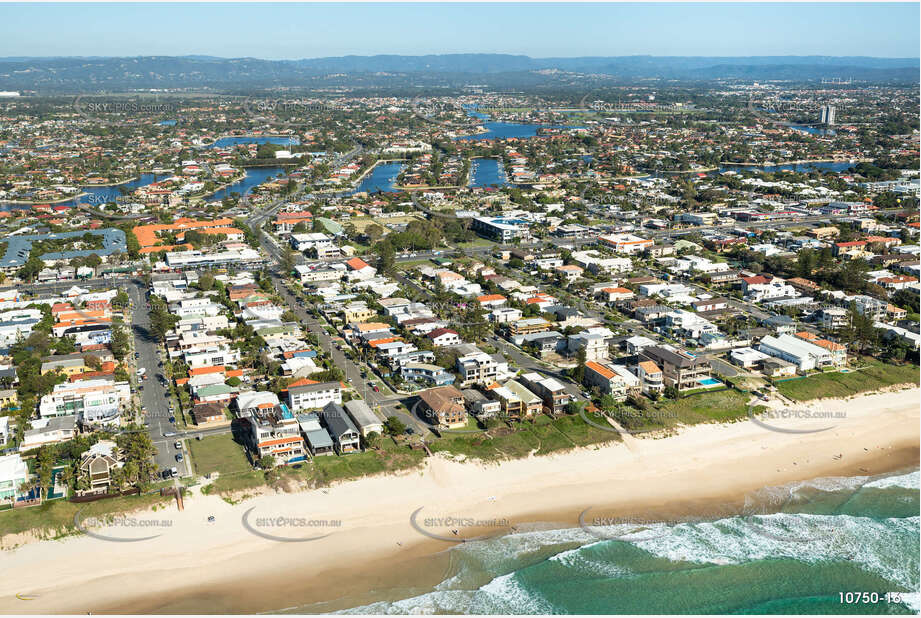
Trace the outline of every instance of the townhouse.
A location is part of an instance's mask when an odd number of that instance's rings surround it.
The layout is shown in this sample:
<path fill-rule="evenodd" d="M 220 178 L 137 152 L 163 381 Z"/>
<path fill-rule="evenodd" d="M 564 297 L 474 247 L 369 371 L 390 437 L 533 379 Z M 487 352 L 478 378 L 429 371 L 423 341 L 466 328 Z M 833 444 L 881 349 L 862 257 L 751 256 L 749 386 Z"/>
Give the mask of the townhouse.
<path fill-rule="evenodd" d="M 565 387 L 557 380 L 553 378 L 543 376 L 536 372 L 529 372 L 520 377 L 521 381 L 526 385 L 529 390 L 540 397 L 543 403 L 543 413 L 550 415 L 558 415 L 564 412 L 566 405 L 573 400 L 572 395 L 566 392 Z"/>

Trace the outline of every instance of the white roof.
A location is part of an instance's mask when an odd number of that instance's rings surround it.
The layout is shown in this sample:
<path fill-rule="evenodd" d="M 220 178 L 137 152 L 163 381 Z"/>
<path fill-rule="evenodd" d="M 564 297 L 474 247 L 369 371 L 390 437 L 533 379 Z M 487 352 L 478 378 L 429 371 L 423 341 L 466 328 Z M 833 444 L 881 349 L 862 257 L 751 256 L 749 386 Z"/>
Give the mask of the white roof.
<path fill-rule="evenodd" d="M 0 480 L 11 481 L 20 478 L 28 477 L 28 467 L 19 454 L 13 454 L 0 457 Z"/>

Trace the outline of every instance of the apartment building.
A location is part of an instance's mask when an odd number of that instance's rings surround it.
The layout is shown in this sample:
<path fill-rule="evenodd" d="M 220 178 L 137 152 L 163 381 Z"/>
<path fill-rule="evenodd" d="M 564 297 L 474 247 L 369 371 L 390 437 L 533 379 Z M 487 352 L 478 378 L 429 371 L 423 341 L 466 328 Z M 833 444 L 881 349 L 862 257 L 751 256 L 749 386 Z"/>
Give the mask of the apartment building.
<path fill-rule="evenodd" d="M 240 394 L 237 400 L 237 405 L 240 417 L 247 420 L 249 432 L 249 445 L 257 459 L 267 455 L 273 457 L 276 464 L 286 464 L 305 460 L 307 455 L 304 440 L 300 433 L 298 421 L 285 404 L 280 402 L 274 393 L 253 391 Z"/>
<path fill-rule="evenodd" d="M 458 357 L 456 363 L 456 370 L 460 374 L 463 386 L 478 384 L 488 385 L 496 381 L 500 375 L 500 371 L 507 372 L 507 360 L 498 361 L 496 357 L 482 352 L 478 352 Z"/>
<path fill-rule="evenodd" d="M 662 369 L 664 386 L 671 386 L 680 391 L 697 388 L 712 383 L 710 362 L 704 358 L 695 356 L 685 351 L 669 346 L 651 346 L 643 349 L 640 355 L 640 360 L 650 360 Z"/>
<path fill-rule="evenodd" d="M 97 425 L 114 426 L 119 423 L 122 408 L 130 398 L 130 387 L 128 382 L 117 382 L 105 379 L 91 379 L 57 384 L 51 393 L 42 397 L 39 404 L 39 415 L 44 418 L 75 415 L 82 425 Z"/>
<path fill-rule="evenodd" d="M 317 382 L 310 380 L 302 379 L 288 386 L 288 398 L 290 408 L 295 411 L 323 408 L 329 403 L 341 404 L 341 384 L 335 381 L 325 382 Z"/>

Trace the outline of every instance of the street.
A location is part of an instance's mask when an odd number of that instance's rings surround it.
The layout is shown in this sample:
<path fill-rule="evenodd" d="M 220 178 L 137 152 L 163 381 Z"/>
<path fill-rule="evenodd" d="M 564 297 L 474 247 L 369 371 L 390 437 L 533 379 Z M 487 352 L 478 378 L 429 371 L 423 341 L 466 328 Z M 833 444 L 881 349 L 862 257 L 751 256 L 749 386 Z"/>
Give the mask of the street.
<path fill-rule="evenodd" d="M 157 451 L 155 459 L 159 471 L 176 466 L 180 476 L 190 476 L 189 460 L 184 451 L 183 462 L 176 462 L 177 450 L 174 445 L 180 436 L 164 437 L 165 433 L 178 433 L 175 424 L 170 422 L 168 390 L 161 384 L 159 377 L 163 375 L 163 371 L 159 364 L 160 359 L 159 344 L 150 334 L 150 316 L 147 310 L 146 289 L 142 281 L 133 278 L 127 286 L 129 296 L 134 304 L 131 327 L 134 334 L 135 350 L 138 354 L 137 366 L 145 368 L 148 376 L 147 380 L 138 380 L 138 384 L 143 384 L 143 390 L 139 392 L 144 420 L 148 426 L 151 439 Z"/>

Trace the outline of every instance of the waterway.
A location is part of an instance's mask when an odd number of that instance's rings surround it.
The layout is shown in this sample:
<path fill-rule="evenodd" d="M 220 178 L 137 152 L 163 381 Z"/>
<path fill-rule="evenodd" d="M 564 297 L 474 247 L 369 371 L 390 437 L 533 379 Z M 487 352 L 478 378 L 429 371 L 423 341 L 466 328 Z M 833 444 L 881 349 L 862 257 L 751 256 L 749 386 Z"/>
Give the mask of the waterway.
<path fill-rule="evenodd" d="M 356 189 L 347 193 L 349 195 L 361 192 L 375 193 L 378 192 L 392 192 L 396 190 L 394 187 L 398 176 L 405 166 L 403 162 L 396 161 L 379 163 L 367 174 L 364 177 Z"/>
<path fill-rule="evenodd" d="M 529 124 L 489 121 L 489 115 L 476 111 L 475 107 L 465 108 L 468 116 L 484 121 L 482 125 L 486 132 L 475 134 L 455 137 L 454 140 L 479 140 L 510 139 L 514 138 L 527 139 L 535 137 L 540 129 L 549 128 L 565 129 L 570 128 L 580 128 L 573 126 L 559 126 L 539 124 Z"/>
<path fill-rule="evenodd" d="M 208 201 L 222 200 L 226 197 L 232 197 L 232 193 L 237 193 L 243 196 L 250 194 L 255 187 L 271 179 L 284 175 L 284 168 L 280 167 L 256 167 L 254 168 L 245 168 L 245 177 L 224 188 L 219 190 L 207 198 Z"/>
<path fill-rule="evenodd" d="M 469 187 L 501 186 L 509 186 L 507 177 L 501 162 L 495 158 L 473 158 L 471 164 Z"/>
<path fill-rule="evenodd" d="M 789 125 L 789 128 L 798 131 L 807 133 L 812 135 L 825 136 L 836 136 L 836 131 L 832 129 L 821 129 L 806 125 Z"/>
<path fill-rule="evenodd" d="M 833 172 L 839 172 L 846 171 L 857 164 L 846 161 L 819 161 L 817 162 L 812 162 L 793 164 L 784 164 L 761 166 L 742 166 L 729 164 L 721 165 L 719 171 L 725 171 L 730 170 L 735 171 L 770 172 L 785 171 L 808 172 L 812 171 Z"/>
<path fill-rule="evenodd" d="M 246 144 L 272 144 L 286 146 L 293 146 L 300 145 L 299 139 L 295 137 L 265 136 L 240 136 L 238 137 L 223 137 L 216 140 L 209 148 L 224 148 Z"/>

